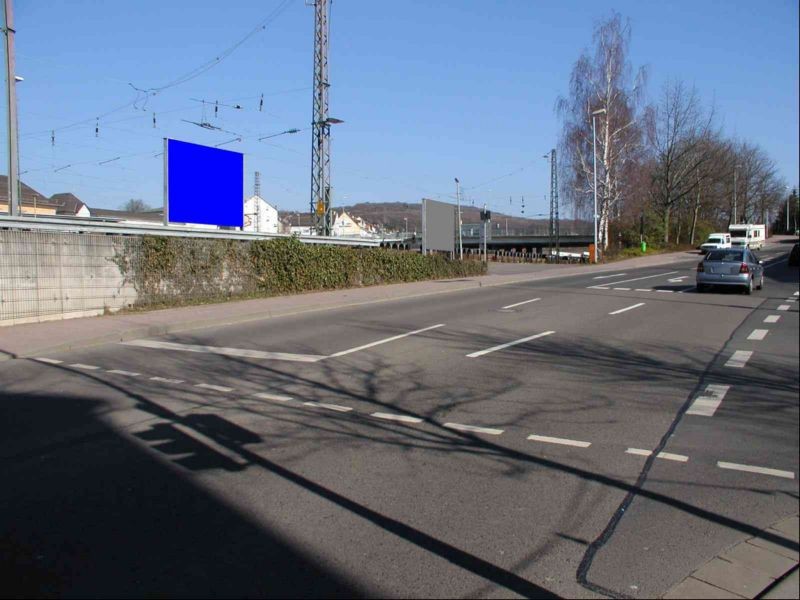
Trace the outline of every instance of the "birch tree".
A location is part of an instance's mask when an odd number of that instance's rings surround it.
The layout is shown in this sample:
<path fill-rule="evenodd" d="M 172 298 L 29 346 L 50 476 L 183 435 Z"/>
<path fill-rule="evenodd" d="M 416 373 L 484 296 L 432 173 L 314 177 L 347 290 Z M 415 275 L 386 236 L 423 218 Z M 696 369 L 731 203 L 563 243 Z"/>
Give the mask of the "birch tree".
<path fill-rule="evenodd" d="M 563 160 L 562 165 L 563 196 L 572 206 L 574 215 L 586 216 L 592 214 L 595 186 L 594 158 L 597 164 L 597 210 L 599 219 L 598 244 L 603 250 L 608 247 L 609 220 L 619 217 L 623 209 L 624 191 L 623 178 L 628 164 L 641 149 L 641 130 L 638 117 L 647 72 L 641 67 L 634 75 L 628 59 L 631 31 L 630 24 L 615 12 L 608 20 L 599 23 L 595 29 L 593 38 L 594 52 L 584 51 L 573 67 L 570 80 L 569 95 L 557 101 L 556 110 L 563 123 L 561 142 Z M 596 157 L 593 146 L 593 112 L 596 124 Z"/>

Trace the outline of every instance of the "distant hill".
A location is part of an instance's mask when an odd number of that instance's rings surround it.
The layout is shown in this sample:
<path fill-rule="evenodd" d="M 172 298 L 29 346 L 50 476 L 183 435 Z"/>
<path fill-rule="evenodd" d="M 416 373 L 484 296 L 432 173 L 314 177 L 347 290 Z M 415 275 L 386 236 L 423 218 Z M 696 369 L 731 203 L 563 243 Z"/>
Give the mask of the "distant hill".
<path fill-rule="evenodd" d="M 404 231 L 407 222 L 409 232 L 421 232 L 421 203 L 384 202 L 380 203 L 362 203 L 346 206 L 336 206 L 335 210 L 344 210 L 353 217 L 358 217 L 389 230 Z M 507 229 L 510 235 L 528 234 L 537 235 L 546 235 L 548 230 L 548 219 L 532 219 L 509 215 L 494 211 L 492 215 L 492 226 L 497 234 L 504 235 Z M 462 206 L 462 220 L 464 224 L 480 224 L 480 208 L 471 206 Z M 576 230 L 580 232 L 588 231 L 589 223 L 562 219 L 560 225 L 561 232 L 566 234 Z M 281 211 L 281 218 L 298 215 L 297 211 Z"/>

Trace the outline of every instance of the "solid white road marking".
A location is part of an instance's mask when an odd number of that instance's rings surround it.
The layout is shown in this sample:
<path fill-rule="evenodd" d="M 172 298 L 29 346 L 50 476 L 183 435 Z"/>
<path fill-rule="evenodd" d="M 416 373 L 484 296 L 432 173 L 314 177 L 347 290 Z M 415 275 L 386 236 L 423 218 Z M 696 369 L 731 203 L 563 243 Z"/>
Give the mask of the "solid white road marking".
<path fill-rule="evenodd" d="M 616 315 L 639 307 L 645 305 L 644 301 L 643 303 L 638 303 L 631 306 L 608 313 L 610 315 Z"/>
<path fill-rule="evenodd" d="M 747 340 L 759 341 L 764 339 L 768 332 L 768 330 L 764 329 L 754 329 L 748 337 Z"/>
<path fill-rule="evenodd" d="M 713 416 L 730 388 L 730 385 L 707 385 L 703 396 L 698 396 L 687 411 L 687 415 L 708 416 Z"/>
<path fill-rule="evenodd" d="M 614 274 L 599 276 L 593 277 L 593 279 L 604 279 L 622 276 L 626 275 L 628 273 L 616 273 L 618 274 Z"/>
<path fill-rule="evenodd" d="M 516 345 L 520 344 L 556 333 L 553 331 L 547 331 L 542 333 L 495 346 L 487 349 L 466 355 L 468 358 L 475 358 L 500 350 Z"/>
<path fill-rule="evenodd" d="M 678 273 L 678 271 L 673 271 L 671 272 L 661 273 L 659 274 L 648 276 L 619 281 L 614 282 L 615 285 L 652 278 L 657 277 L 661 277 L 673 274 Z M 597 286 L 590 286 L 586 289 L 590 289 L 594 287 L 599 287 Z"/>
<path fill-rule="evenodd" d="M 45 358 L 39 357 L 41 358 L 34 358 L 35 361 L 48 364 L 61 364 L 64 362 L 63 361 L 55 359 Z"/>
<path fill-rule="evenodd" d="M 184 380 L 177 379 L 165 378 L 156 376 L 148 378 L 152 381 L 154 381 L 166 383 L 179 384 L 184 382 Z"/>
<path fill-rule="evenodd" d="M 334 358 L 342 356 L 362 350 L 397 340 L 414 335 L 445 326 L 445 324 L 438 324 L 432 326 L 412 331 L 380 340 L 367 344 L 353 348 L 334 353 L 328 356 L 327 358 Z"/>
<path fill-rule="evenodd" d="M 408 423 L 419 423 L 423 420 L 420 418 L 404 415 L 391 414 L 387 413 L 376 412 L 371 414 L 371 416 L 376 418 L 396 421 Z"/>
<path fill-rule="evenodd" d="M 619 291 L 630 291 L 631 289 L 632 288 L 622 287 L 615 287 L 614 290 Z"/>
<path fill-rule="evenodd" d="M 194 387 L 212 390 L 212 391 L 225 392 L 231 392 L 234 388 L 203 383 L 195 384 Z"/>
<path fill-rule="evenodd" d="M 328 409 L 340 412 L 348 412 L 354 410 L 350 407 L 345 406 L 309 401 L 303 403 L 304 405 Z"/>
<path fill-rule="evenodd" d="M 526 438 L 530 440 L 542 442 L 576 447 L 587 448 L 592 445 L 591 443 L 582 441 L 538 435 L 530 435 Z"/>
<path fill-rule="evenodd" d="M 283 395 L 272 394 L 268 393 L 255 393 L 254 396 L 260 399 L 270 400 L 282 402 L 286 402 L 292 400 L 292 397 Z"/>
<path fill-rule="evenodd" d="M 679 462 L 686 462 L 690 459 L 688 456 L 664 452 L 659 452 L 656 458 L 663 458 L 661 459 L 671 460 Z M 652 451 L 643 449 L 631 448 L 626 449 L 626 453 L 635 455 L 646 456 L 650 456 L 652 453 Z"/>
<path fill-rule="evenodd" d="M 777 308 L 777 310 L 782 311 L 787 311 L 790 309 L 790 305 L 785 304 L 783 305 L 779 305 Z"/>
<path fill-rule="evenodd" d="M 474 426 L 455 423 L 444 423 L 444 427 L 460 431 L 489 434 L 490 435 L 501 435 L 505 430 L 492 428 Z"/>
<path fill-rule="evenodd" d="M 107 373 L 133 377 L 137 377 L 141 374 L 140 373 L 121 370 L 114 369 L 112 370 L 106 370 Z"/>
<path fill-rule="evenodd" d="M 768 323 L 775 323 L 779 321 L 780 317 L 780 315 L 770 315 L 766 316 L 763 322 Z"/>
<path fill-rule="evenodd" d="M 608 290 L 612 289 L 608 287 L 598 286 L 593 286 L 594 287 L 588 289 Z"/>
<path fill-rule="evenodd" d="M 743 368 L 751 357 L 753 353 L 752 351 L 745 351 L 737 350 L 724 365 L 725 367 L 738 368 Z"/>
<path fill-rule="evenodd" d="M 723 469 L 728 469 L 768 475 L 790 479 L 794 479 L 795 475 L 793 472 L 761 467 L 726 462 L 718 461 L 717 466 Z"/>
<path fill-rule="evenodd" d="M 541 300 L 541 298 L 536 298 L 532 299 L 520 302 L 506 306 L 502 307 L 504 309 L 509 309 L 517 307 L 526 304 L 534 302 Z"/>
<path fill-rule="evenodd" d="M 70 366 L 76 368 L 87 370 L 96 370 L 100 369 L 100 367 L 96 366 L 79 363 L 75 363 L 68 366 Z"/>
<path fill-rule="evenodd" d="M 261 351 L 255 350 L 199 345 L 183 344 L 150 340 L 136 340 L 127 342 L 121 342 L 125 345 L 140 347 L 200 353 L 204 353 L 228 356 L 262 359 L 302 362 L 317 362 L 326 357 L 321 355 L 314 355 Z"/>

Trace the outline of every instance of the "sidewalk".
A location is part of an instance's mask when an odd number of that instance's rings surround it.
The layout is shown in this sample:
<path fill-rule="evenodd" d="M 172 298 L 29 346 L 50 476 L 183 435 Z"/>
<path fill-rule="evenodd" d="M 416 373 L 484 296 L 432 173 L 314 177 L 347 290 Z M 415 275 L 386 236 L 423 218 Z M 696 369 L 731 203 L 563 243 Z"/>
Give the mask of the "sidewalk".
<path fill-rule="evenodd" d="M 606 265 L 520 265 L 511 273 L 500 273 L 483 276 L 466 279 L 428 281 L 357 288 L 176 308 L 0 327 L 0 361 L 35 356 L 42 354 L 191 330 L 326 310 L 455 292 L 476 288 L 498 286 L 570 276 L 652 266 L 666 265 L 696 256 L 691 253 L 680 252 L 641 257 Z M 499 263 L 497 270 L 502 272 L 506 263 Z"/>
<path fill-rule="evenodd" d="M 755 536 L 728 548 L 671 589 L 663 598 L 667 599 L 690 598 L 706 599 L 721 598 L 798 598 L 798 551 Z M 770 534 L 779 536 L 797 544 L 800 521 L 797 515 L 780 520 L 765 531 Z"/>

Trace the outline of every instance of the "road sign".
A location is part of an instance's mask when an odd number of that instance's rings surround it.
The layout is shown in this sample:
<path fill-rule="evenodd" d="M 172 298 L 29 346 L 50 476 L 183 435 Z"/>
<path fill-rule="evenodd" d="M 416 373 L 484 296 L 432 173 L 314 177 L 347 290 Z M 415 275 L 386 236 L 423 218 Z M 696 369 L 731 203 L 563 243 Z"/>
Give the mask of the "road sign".
<path fill-rule="evenodd" d="M 490 221 L 491 219 L 491 211 L 487 210 L 481 210 L 480 215 L 481 221 Z"/>

